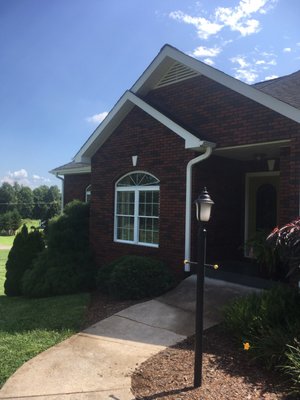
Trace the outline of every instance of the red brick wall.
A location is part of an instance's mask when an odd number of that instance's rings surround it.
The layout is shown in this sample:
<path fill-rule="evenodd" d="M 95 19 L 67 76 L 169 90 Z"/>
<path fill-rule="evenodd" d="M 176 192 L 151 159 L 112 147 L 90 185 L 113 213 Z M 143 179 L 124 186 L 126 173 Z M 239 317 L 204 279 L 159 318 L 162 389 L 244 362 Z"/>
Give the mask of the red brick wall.
<path fill-rule="evenodd" d="M 92 184 L 93 188 L 91 214 L 90 239 L 98 264 L 102 265 L 124 254 L 141 254 L 160 258 L 177 271 L 182 271 L 182 261 L 184 257 L 185 211 L 185 183 L 187 162 L 196 156 L 194 152 L 184 149 L 184 141 L 138 108 L 134 108 L 131 112 L 94 156 L 92 160 Z M 254 102 L 215 83 L 204 77 L 198 77 L 150 92 L 146 97 L 147 101 L 200 138 L 216 142 L 218 147 L 231 146 L 284 139 L 292 139 L 289 147 L 281 150 L 280 161 L 276 164 L 281 171 L 280 210 L 280 221 L 285 222 L 297 216 L 299 211 L 300 151 L 300 130 L 297 124 Z M 203 186 L 207 186 L 215 204 L 208 230 L 208 258 L 214 262 L 222 258 L 241 257 L 244 232 L 245 209 L 245 173 L 259 170 L 260 166 L 254 162 L 243 162 L 220 157 L 212 157 L 196 166 L 193 182 L 193 198 L 196 198 Z M 135 170 L 146 171 L 156 176 L 160 181 L 160 231 L 159 248 L 154 248 L 113 242 L 114 222 L 114 203 L 115 183 L 122 175 Z M 133 168 L 131 160 L 131 155 L 138 155 L 138 166 Z M 196 227 L 194 222 L 193 231 L 193 241 L 196 236 Z M 195 242 L 192 254 L 195 258 Z"/>
<path fill-rule="evenodd" d="M 196 135 L 203 139 L 213 141 L 220 147 L 233 146 L 252 143 L 271 141 L 290 138 L 299 135 L 299 124 L 290 120 L 251 100 L 203 76 L 200 76 L 158 89 L 151 91 L 146 97 L 147 101 Z"/>
<path fill-rule="evenodd" d="M 129 254 L 146 255 L 158 258 L 164 261 L 174 270 L 182 271 L 184 255 L 185 195 L 185 179 L 187 162 L 194 157 L 193 152 L 184 149 L 184 140 L 179 137 L 139 109 L 135 108 L 99 150 L 92 159 L 92 184 L 93 190 L 92 195 L 90 229 L 90 240 L 99 265 L 112 260 L 120 256 Z M 160 195 L 159 248 L 117 243 L 113 241 L 114 228 L 113 224 L 115 183 L 122 175 L 135 170 L 147 171 L 157 177 L 160 181 Z M 132 166 L 131 155 L 138 155 L 138 162 L 136 167 Z"/>
<path fill-rule="evenodd" d="M 81 201 L 85 201 L 85 194 L 87 186 L 91 183 L 91 174 L 73 174 L 71 175 L 65 175 L 64 180 L 64 204 L 66 204 L 75 199 L 77 199 Z"/>

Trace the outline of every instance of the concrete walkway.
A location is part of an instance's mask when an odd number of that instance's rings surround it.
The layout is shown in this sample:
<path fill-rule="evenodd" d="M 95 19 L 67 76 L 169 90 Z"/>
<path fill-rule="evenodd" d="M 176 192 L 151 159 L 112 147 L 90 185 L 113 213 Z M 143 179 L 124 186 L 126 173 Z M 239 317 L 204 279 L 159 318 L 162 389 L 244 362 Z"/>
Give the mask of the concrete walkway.
<path fill-rule="evenodd" d="M 131 374 L 141 363 L 153 355 L 167 347 L 173 345 L 194 333 L 195 294 L 196 282 L 195 276 L 191 276 L 185 280 L 174 290 L 156 299 L 130 307 L 106 319 L 101 321 L 42 353 L 23 365 L 5 384 L 0 392 L 0 399 L 63 400 L 130 400 L 134 398 L 130 390 L 131 384 Z M 210 279 L 206 279 L 205 286 L 204 327 L 206 329 L 220 322 L 221 318 L 220 309 L 229 299 L 246 294 L 254 290 L 234 284 Z"/>

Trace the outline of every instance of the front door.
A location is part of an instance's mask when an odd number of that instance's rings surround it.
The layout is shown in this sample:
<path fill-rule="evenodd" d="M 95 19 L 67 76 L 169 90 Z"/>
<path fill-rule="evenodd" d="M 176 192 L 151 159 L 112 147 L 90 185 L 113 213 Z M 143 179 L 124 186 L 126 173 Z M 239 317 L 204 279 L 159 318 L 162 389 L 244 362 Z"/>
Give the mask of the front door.
<path fill-rule="evenodd" d="M 278 204 L 279 182 L 279 172 L 263 172 L 259 173 L 250 173 L 246 175 L 246 192 L 245 225 L 245 241 L 254 236 L 257 231 L 265 231 L 270 232 L 273 228 L 277 226 L 278 220 Z"/>

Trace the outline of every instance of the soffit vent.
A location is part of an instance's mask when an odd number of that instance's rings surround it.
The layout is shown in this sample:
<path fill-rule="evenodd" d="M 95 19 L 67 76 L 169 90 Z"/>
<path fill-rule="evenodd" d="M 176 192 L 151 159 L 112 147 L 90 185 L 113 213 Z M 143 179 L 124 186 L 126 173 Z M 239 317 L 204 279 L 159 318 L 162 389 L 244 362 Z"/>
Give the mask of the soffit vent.
<path fill-rule="evenodd" d="M 165 86 L 193 77 L 194 77 L 201 74 L 200 73 L 178 62 L 175 62 L 166 73 L 160 80 L 155 87 L 155 88 L 159 88 Z"/>

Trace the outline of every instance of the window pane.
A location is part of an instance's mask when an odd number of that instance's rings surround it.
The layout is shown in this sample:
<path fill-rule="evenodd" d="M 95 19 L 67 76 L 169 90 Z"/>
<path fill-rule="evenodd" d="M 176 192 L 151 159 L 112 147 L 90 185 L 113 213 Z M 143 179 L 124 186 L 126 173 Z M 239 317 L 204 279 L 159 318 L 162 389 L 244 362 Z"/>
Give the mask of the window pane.
<path fill-rule="evenodd" d="M 131 174 L 126 176 L 119 181 L 117 185 L 118 187 L 131 186 L 142 186 L 157 185 L 159 184 L 159 180 L 151 175 L 150 174 L 142 173 L 133 173 Z"/>
<path fill-rule="evenodd" d="M 145 243 L 158 244 L 158 219 L 156 218 L 151 218 L 147 217 L 147 218 L 143 217 L 139 218 L 139 242 Z"/>
<path fill-rule="evenodd" d="M 159 192 L 157 191 L 139 191 L 140 195 L 139 214 L 141 216 L 150 216 L 148 217 L 154 216 L 158 217 L 159 213 Z"/>
<path fill-rule="evenodd" d="M 117 215 L 121 214 L 124 215 L 134 215 L 134 192 L 123 192 L 119 191 L 118 193 L 117 191 Z"/>
<path fill-rule="evenodd" d="M 122 240 L 133 241 L 134 239 L 134 219 L 133 217 L 119 216 L 121 217 L 117 217 L 117 239 Z"/>

